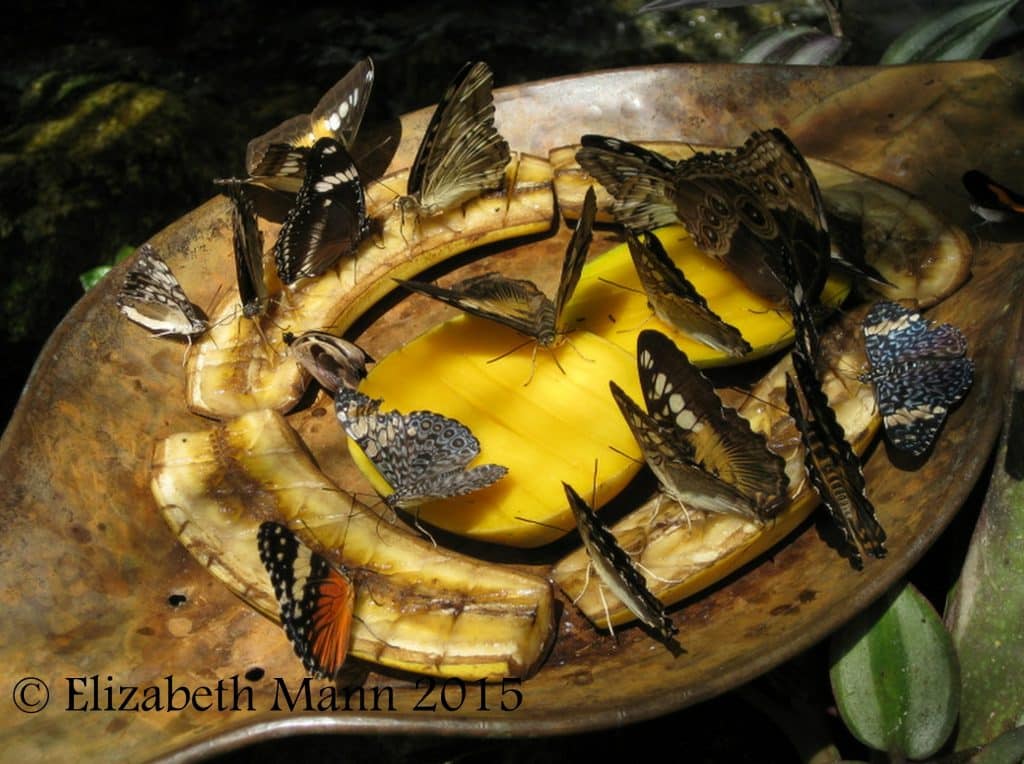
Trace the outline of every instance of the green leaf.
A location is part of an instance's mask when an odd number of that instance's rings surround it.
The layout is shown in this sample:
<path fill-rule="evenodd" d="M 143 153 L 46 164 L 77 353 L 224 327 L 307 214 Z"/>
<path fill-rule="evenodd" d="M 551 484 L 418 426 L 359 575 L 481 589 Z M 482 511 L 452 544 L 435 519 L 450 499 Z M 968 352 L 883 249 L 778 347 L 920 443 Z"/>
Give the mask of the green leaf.
<path fill-rule="evenodd" d="M 960 656 L 962 672 L 962 707 L 957 743 L 958 749 L 983 744 L 1024 723 L 1024 544 L 1024 467 L 1021 450 L 1024 446 L 1024 391 L 1017 391 L 1012 396 L 990 483 L 959 579 L 947 606 L 946 621 Z"/>
<path fill-rule="evenodd" d="M 798 25 L 789 27 L 782 27 L 765 30 L 752 38 L 737 59 L 738 63 L 755 63 L 805 65 L 832 65 L 838 62 L 850 47 L 850 43 L 842 38 L 823 33 L 813 27 Z"/>
<path fill-rule="evenodd" d="M 951 638 L 930 603 L 909 583 L 893 590 L 834 636 L 832 641 L 830 678 L 840 715 L 853 735 L 867 746 L 903 758 L 925 758 L 937 752 L 951 734 L 957 718 L 960 690 L 959 667 Z"/>
<path fill-rule="evenodd" d="M 996 37 L 1000 24 L 1019 0 L 986 0 L 982 2 L 970 3 L 930 17 L 910 28 L 896 39 L 883 54 L 880 63 L 884 65 L 924 61 L 961 60 L 979 58 Z"/>
<path fill-rule="evenodd" d="M 124 245 L 119 249 L 114 258 L 112 264 L 106 264 L 95 267 L 80 274 L 79 280 L 84 292 L 92 288 L 111 270 L 113 266 L 127 258 L 134 252 L 134 248 L 128 245 Z"/>

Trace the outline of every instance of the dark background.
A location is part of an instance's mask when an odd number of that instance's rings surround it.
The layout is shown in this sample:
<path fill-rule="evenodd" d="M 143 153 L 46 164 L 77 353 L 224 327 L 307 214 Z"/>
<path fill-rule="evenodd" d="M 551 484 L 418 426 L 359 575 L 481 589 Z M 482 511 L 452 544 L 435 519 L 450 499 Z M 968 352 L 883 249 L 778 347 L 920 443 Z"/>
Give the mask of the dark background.
<path fill-rule="evenodd" d="M 216 193 L 210 179 L 241 172 L 246 141 L 296 113 L 308 112 L 321 96 L 357 59 L 370 54 L 377 68 L 366 124 L 434 103 L 464 60 L 484 59 L 494 68 L 496 86 L 619 66 L 688 61 L 730 60 L 758 29 L 792 19 L 823 23 L 812 3 L 796 2 L 751 8 L 636 15 L 636 0 L 512 3 L 447 2 L 356 4 L 228 2 L 181 2 L 152 7 L 145 4 L 61 2 L 16 6 L 6 12 L 0 37 L 0 338 L 5 356 L 0 368 L 0 421 L 5 423 L 44 340 L 82 292 L 78 275 L 137 245 Z M 827 675 L 827 650 L 821 645 L 749 687 L 666 717 L 620 729 L 568 738 L 493 741 L 402 737 L 302 737 L 264 743 L 224 759 L 236 762 L 257 755 L 279 760 L 310 757 L 352 760 L 483 761 L 553 761 L 594 756 L 618 757 L 666 755 L 696 762 L 797 761 L 797 752 L 769 717 L 774 710 L 811 709 L 848 756 L 868 757 L 834 717 Z M 975 517 L 966 511 L 916 571 L 914 579 L 939 602 L 958 571 L 963 551 L 948 539 L 969 533 Z M 872 63 L 885 40 L 869 16 L 850 19 L 849 32 L 861 35 L 848 60 Z"/>

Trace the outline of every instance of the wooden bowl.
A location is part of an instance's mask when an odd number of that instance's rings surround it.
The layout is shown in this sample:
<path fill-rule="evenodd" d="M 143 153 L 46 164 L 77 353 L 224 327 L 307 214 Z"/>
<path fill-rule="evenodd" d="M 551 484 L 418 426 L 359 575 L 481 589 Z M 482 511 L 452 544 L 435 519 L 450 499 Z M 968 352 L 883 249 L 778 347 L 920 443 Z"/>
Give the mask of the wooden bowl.
<path fill-rule="evenodd" d="M 894 465 L 885 447 L 876 448 L 866 467 L 869 488 L 889 535 L 889 556 L 856 573 L 809 524 L 763 560 L 675 610 L 686 653 L 675 659 L 638 628 L 623 629 L 617 639 L 579 631 L 580 619 L 565 619 L 554 652 L 536 675 L 517 686 L 466 686 L 466 699 L 456 711 L 445 710 L 439 690 L 405 677 L 369 674 L 365 707 L 322 713 L 273 709 L 278 677 L 294 696 L 303 671 L 279 628 L 238 601 L 182 548 L 155 509 L 149 486 L 149 458 L 155 439 L 206 424 L 184 408 L 182 344 L 146 337 L 116 311 L 114 300 L 124 267 L 87 294 L 64 319 L 42 353 L 0 446 L 3 692 L 33 714 L 8 708 L 1 723 L 5 755 L 41 759 L 201 757 L 263 738 L 310 732 L 384 732 L 473 735 L 545 735 L 610 727 L 667 713 L 735 687 L 808 648 L 873 601 L 911 568 L 960 508 L 984 466 L 1000 424 L 1018 322 L 1021 245 L 980 243 L 969 283 L 930 316 L 956 322 L 968 336 L 977 374 L 969 396 L 951 416 L 930 459 L 913 469 Z M 807 155 L 830 159 L 920 194 L 956 223 L 971 225 L 959 175 L 974 166 L 1014 178 L 1024 169 L 1017 142 L 1024 129 L 1015 98 L 1023 82 L 1020 59 L 888 68 L 813 68 L 672 65 L 587 74 L 497 90 L 497 124 L 515 149 L 541 154 L 590 132 L 640 139 L 673 139 L 705 144 L 739 144 L 752 129 L 781 125 Z M 224 242 L 229 235 L 226 201 L 217 197 L 153 237 L 195 301 L 206 306 L 232 273 Z M 82 713 L 71 709 L 127 699 L 119 687 L 160 687 L 163 702 L 183 700 L 166 692 L 174 687 L 218 687 L 224 687 L 219 709 L 216 695 L 180 711 Z M 435 319 L 405 300 L 383 312 L 369 334 L 374 355 L 413 335 L 415 327 Z M 409 164 L 430 111 L 403 117 L 403 140 L 392 165 Z M 529 258 L 533 247 L 559 249 L 561 242 L 524 243 L 502 259 Z M 231 710 L 233 683 L 252 692 L 239 696 L 240 710 Z M 435 712 L 413 710 L 424 693 Z M 372 709 L 372 688 L 380 689 L 381 710 Z M 454 707 L 458 687 L 445 696 Z"/>

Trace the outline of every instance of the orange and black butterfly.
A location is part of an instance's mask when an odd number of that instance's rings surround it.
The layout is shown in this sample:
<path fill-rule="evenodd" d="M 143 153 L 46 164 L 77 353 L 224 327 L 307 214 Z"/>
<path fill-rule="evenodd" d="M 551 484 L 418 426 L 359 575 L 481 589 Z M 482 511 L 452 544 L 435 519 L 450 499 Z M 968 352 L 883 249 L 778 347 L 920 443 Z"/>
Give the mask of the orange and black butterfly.
<path fill-rule="evenodd" d="M 972 198 L 971 210 L 988 222 L 1011 222 L 1024 220 L 1024 196 L 997 182 L 979 170 L 970 170 L 963 175 L 962 182 Z"/>
<path fill-rule="evenodd" d="M 280 609 L 280 620 L 287 635 L 307 671 L 316 678 L 332 679 L 342 667 L 349 649 L 356 589 L 348 575 L 302 544 L 286 526 L 272 522 L 263 522 L 258 530 L 258 547 L 261 560 L 269 575 Z"/>

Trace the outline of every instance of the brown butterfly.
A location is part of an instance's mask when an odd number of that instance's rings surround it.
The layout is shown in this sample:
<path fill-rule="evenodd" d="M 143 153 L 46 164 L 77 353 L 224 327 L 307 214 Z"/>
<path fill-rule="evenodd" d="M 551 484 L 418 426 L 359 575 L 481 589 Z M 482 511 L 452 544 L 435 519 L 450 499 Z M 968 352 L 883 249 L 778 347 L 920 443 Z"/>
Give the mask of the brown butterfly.
<path fill-rule="evenodd" d="M 268 291 L 264 280 L 263 237 L 259 229 L 254 204 L 244 184 L 226 184 L 226 193 L 232 202 L 233 248 L 239 296 L 244 315 L 249 318 L 265 314 L 268 304 Z"/>
<path fill-rule="evenodd" d="M 569 484 L 562 483 L 585 548 L 596 571 L 601 579 L 626 607 L 645 624 L 655 631 L 659 637 L 670 649 L 679 647 L 675 639 L 678 630 L 665 612 L 664 606 L 649 589 L 643 575 L 597 515 Z"/>
<path fill-rule="evenodd" d="M 728 263 L 753 291 L 780 304 L 786 300 L 791 286 L 799 291 L 802 299 L 815 300 L 825 283 L 830 255 L 828 229 L 819 187 L 804 158 L 783 132 L 776 128 L 766 131 L 755 131 L 735 153 L 708 152 L 677 162 L 639 146 L 613 138 L 585 134 L 576 158 L 583 168 L 602 183 L 617 200 L 613 210 L 619 222 L 632 229 L 647 230 L 678 221 L 685 226 L 701 250 Z M 797 285 L 785 284 L 779 260 L 788 257 L 796 262 Z"/>
<path fill-rule="evenodd" d="M 592 237 L 592 231 L 596 208 L 596 196 L 592 188 L 587 192 L 580 218 L 567 247 L 555 300 L 550 300 L 531 280 L 511 279 L 494 272 L 460 281 L 448 289 L 424 282 L 396 280 L 404 287 L 439 300 L 468 313 L 498 322 L 534 339 L 541 346 L 549 348 L 554 346 L 559 336 L 565 333 L 565 328 L 559 324 L 564 308 L 578 284 Z"/>
<path fill-rule="evenodd" d="M 332 137 L 350 151 L 365 113 L 374 80 L 374 70 L 371 58 L 365 58 L 357 64 L 322 97 L 312 113 L 296 116 L 249 142 L 246 152 L 246 170 L 249 175 L 248 182 L 260 184 L 275 190 L 297 193 L 304 178 L 309 151 L 319 138 Z"/>
<path fill-rule="evenodd" d="M 673 262 L 660 241 L 652 232 L 633 233 L 627 229 L 626 238 L 638 277 L 647 295 L 650 306 L 660 320 L 683 331 L 704 344 L 727 353 L 736 358 L 751 352 L 752 348 L 736 328 L 725 322 L 711 310 L 706 301 Z"/>
<path fill-rule="evenodd" d="M 144 244 L 137 251 L 137 259 L 128 272 L 116 299 L 119 310 L 128 318 L 159 336 L 173 335 L 192 337 L 205 332 L 209 325 L 196 306 L 188 300 L 179 282 L 164 261 L 149 244 Z"/>
<path fill-rule="evenodd" d="M 375 361 L 370 355 L 353 343 L 325 332 L 317 331 L 308 331 L 296 336 L 289 333 L 284 334 L 284 340 L 297 363 L 311 375 L 329 394 L 336 395 L 343 387 L 354 391 L 367 373 L 366 364 Z"/>
<path fill-rule="evenodd" d="M 642 409 L 612 380 L 610 388 L 648 463 L 667 495 L 686 506 L 712 512 L 733 514 L 757 522 L 763 522 L 776 514 L 786 500 L 788 482 L 782 457 L 769 450 L 764 436 L 753 431 L 747 421 L 734 410 L 723 405 L 712 385 L 669 338 L 657 331 L 645 330 L 639 334 L 637 342 L 637 365 L 647 411 Z"/>
<path fill-rule="evenodd" d="M 454 208 L 490 190 L 499 189 L 504 182 L 506 168 L 511 157 L 509 147 L 495 127 L 492 88 L 493 74 L 485 62 L 466 63 L 449 86 L 435 110 L 422 139 L 409 173 L 406 196 L 400 198 L 398 204 L 404 209 L 426 217 L 432 217 Z"/>

